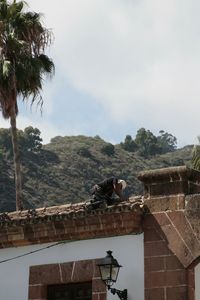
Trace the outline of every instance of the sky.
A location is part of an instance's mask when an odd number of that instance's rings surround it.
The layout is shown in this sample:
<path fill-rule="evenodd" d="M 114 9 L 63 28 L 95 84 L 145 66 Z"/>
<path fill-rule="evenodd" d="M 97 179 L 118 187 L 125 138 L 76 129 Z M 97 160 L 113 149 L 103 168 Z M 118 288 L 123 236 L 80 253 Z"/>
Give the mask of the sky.
<path fill-rule="evenodd" d="M 50 80 L 45 80 L 43 87 L 43 98 L 44 102 L 42 115 L 36 105 L 31 108 L 27 103 L 20 103 L 20 112 L 17 120 L 18 128 L 23 129 L 29 125 L 40 129 L 43 142 L 48 143 L 54 136 L 76 135 L 99 136 L 109 142 L 115 144 L 124 140 L 125 136 L 129 134 L 134 138 L 139 128 L 143 127 L 158 135 L 161 129 L 177 137 L 179 147 L 190 144 L 197 143 L 197 138 L 200 134 L 199 118 L 200 108 L 200 0 L 170 0 L 166 1 L 154 0 L 62 0 L 55 1 L 47 0 L 27 0 L 30 9 L 43 14 L 43 22 L 46 27 L 52 30 L 54 37 L 54 43 L 46 52 L 53 60 L 55 64 L 55 76 Z M 0 127 L 9 127 L 9 122 L 0 117 Z"/>

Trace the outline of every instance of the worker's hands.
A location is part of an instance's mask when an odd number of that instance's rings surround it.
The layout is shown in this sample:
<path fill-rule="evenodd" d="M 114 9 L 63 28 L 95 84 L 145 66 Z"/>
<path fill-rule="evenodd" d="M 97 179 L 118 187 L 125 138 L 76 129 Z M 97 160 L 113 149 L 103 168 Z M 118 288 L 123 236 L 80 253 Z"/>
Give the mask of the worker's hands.
<path fill-rule="evenodd" d="M 127 198 L 123 196 L 124 197 L 117 198 L 117 200 L 116 200 L 118 203 L 128 201 L 130 199 L 128 198 Z"/>
<path fill-rule="evenodd" d="M 122 188 L 122 184 L 120 183 L 116 183 L 118 184 L 114 184 L 114 190 L 115 192 L 119 197 L 120 202 L 128 201 L 130 199 L 128 198 L 123 195 Z"/>
<path fill-rule="evenodd" d="M 118 183 L 114 184 L 114 189 L 115 193 L 121 197 L 122 193 L 122 184 L 121 183 Z"/>

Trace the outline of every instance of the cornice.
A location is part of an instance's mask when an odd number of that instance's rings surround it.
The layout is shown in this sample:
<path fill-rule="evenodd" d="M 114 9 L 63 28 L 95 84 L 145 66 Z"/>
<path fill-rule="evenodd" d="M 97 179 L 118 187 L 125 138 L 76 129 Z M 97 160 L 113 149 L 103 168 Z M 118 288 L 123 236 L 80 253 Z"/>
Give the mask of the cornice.
<path fill-rule="evenodd" d="M 142 197 L 133 197 L 128 201 L 120 203 L 116 205 L 110 206 L 105 209 L 100 209 L 89 211 L 85 209 L 85 202 L 74 204 L 69 204 L 33 210 L 21 211 L 0 214 L 0 248 L 12 247 L 53 242 L 64 240 L 71 241 L 122 235 L 129 234 L 139 234 L 142 230 L 141 219 L 143 214 L 142 201 Z"/>

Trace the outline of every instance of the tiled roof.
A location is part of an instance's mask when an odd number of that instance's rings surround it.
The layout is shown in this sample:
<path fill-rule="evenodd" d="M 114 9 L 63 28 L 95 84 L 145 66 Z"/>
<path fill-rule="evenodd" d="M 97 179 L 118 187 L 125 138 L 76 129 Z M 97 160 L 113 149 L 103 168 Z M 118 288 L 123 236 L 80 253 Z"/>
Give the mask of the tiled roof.
<path fill-rule="evenodd" d="M 7 225 L 12 224 L 22 224 L 42 222 L 48 220 L 57 220 L 57 221 L 65 219 L 74 219 L 86 217 L 90 215 L 96 215 L 109 214 L 113 212 L 123 212 L 135 210 L 136 211 L 142 211 L 143 201 L 141 195 L 136 197 L 132 197 L 128 200 L 108 207 L 104 209 L 97 209 L 89 211 L 86 208 L 85 202 L 82 202 L 74 204 L 69 204 L 57 206 L 38 208 L 40 209 L 33 209 L 21 211 L 17 211 L 9 213 L 0 213 L 0 227 Z"/>
<path fill-rule="evenodd" d="M 128 234 L 137 234 L 142 232 L 142 225 L 141 221 L 143 213 L 143 204 L 142 197 L 133 197 L 127 201 L 116 204 L 103 209 L 87 210 L 85 206 L 85 202 L 74 204 L 69 204 L 45 208 L 41 208 L 33 210 L 18 211 L 9 213 L 4 213 L 0 214 L 0 248 L 3 248 L 45 243 L 66 240 L 76 240 L 114 236 Z"/>

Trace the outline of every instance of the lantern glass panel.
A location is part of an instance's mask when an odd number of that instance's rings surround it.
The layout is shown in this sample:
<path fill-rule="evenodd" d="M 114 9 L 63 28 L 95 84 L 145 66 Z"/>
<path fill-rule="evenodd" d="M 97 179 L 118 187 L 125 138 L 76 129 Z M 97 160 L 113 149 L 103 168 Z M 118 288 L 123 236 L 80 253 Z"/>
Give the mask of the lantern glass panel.
<path fill-rule="evenodd" d="M 100 267 L 100 269 L 101 277 L 103 281 L 106 281 L 111 280 L 111 266 L 109 265 L 102 265 L 98 267 Z"/>
<path fill-rule="evenodd" d="M 121 267 L 117 266 L 112 266 L 112 272 L 111 277 L 112 281 L 116 282 L 117 280 L 119 269 Z"/>

